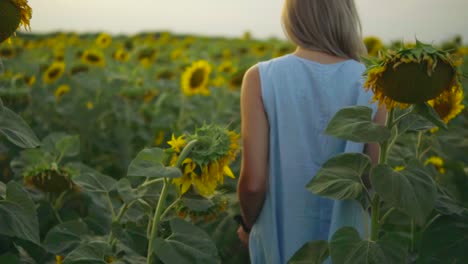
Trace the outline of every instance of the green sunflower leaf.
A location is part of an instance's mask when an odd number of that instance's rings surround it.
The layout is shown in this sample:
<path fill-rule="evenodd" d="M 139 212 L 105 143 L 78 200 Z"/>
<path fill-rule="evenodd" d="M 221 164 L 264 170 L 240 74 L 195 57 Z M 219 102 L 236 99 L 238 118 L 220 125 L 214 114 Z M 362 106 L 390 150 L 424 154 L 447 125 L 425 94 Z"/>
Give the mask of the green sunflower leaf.
<path fill-rule="evenodd" d="M 12 181 L 7 184 L 6 193 L 6 199 L 0 201 L 0 234 L 5 236 L 18 238 L 35 243 L 36 245 L 40 245 L 38 220 L 34 203 L 27 192 L 18 184 Z"/>
<path fill-rule="evenodd" d="M 388 165 L 379 165 L 371 170 L 371 183 L 375 190 L 381 197 L 386 202 L 392 206 L 400 209 L 405 213 L 414 218 L 419 225 L 423 225 L 434 207 L 437 195 L 436 185 L 432 179 L 423 169 L 411 166 L 401 171 L 396 171 Z"/>
<path fill-rule="evenodd" d="M 324 262 L 328 258 L 329 254 L 329 249 L 327 241 L 320 240 L 318 241 L 312 241 L 308 242 L 301 247 L 293 256 L 288 262 L 288 264 L 320 264 Z"/>
<path fill-rule="evenodd" d="M 392 133 L 385 127 L 377 124 L 372 121 L 372 109 L 364 106 L 353 106 L 344 108 L 338 111 L 328 124 L 325 133 L 329 135 L 348 140 L 365 143 L 370 142 L 382 142 L 388 139 Z"/>
<path fill-rule="evenodd" d="M 368 156 L 361 153 L 345 153 L 334 157 L 324 163 L 317 173 L 307 185 L 307 189 L 313 193 L 322 196 L 334 199 L 342 200 L 349 199 L 357 199 L 362 193 L 364 187 L 360 178 L 369 170 L 371 162 Z"/>
<path fill-rule="evenodd" d="M 139 152 L 137 156 L 130 164 L 128 168 L 127 176 L 135 176 L 155 178 L 160 178 L 164 177 L 171 178 L 177 178 L 182 176 L 181 172 L 178 168 L 170 167 L 164 167 L 164 161 L 166 157 L 163 149 L 157 148 L 146 148 Z"/>
<path fill-rule="evenodd" d="M 407 254 L 407 241 L 399 236 L 391 233 L 387 234 L 377 241 L 362 240 L 358 232 L 353 227 L 343 227 L 333 234 L 330 244 L 330 254 L 334 264 L 352 264 L 356 263 L 379 264 L 384 264 L 405 263 Z"/>
<path fill-rule="evenodd" d="M 435 125 L 441 128 L 447 129 L 448 128 L 446 124 L 442 121 L 437 113 L 431 106 L 426 103 L 421 103 L 423 104 L 417 104 L 413 106 L 413 108 L 412 112 L 417 114 L 423 117 Z"/>
<path fill-rule="evenodd" d="M 165 239 L 159 237 L 155 239 L 153 249 L 156 256 L 164 263 L 193 264 L 201 263 L 206 264 L 217 263 L 221 263 L 216 246 L 209 235 L 199 228 L 192 224 L 180 219 L 175 219 L 170 222 L 172 234 Z"/>
<path fill-rule="evenodd" d="M 34 133 L 25 121 L 18 115 L 9 109 L 4 106 L 0 112 L 0 133 L 6 136 L 6 138 L 14 144 L 22 148 L 34 148 L 40 145 L 40 142 Z"/>

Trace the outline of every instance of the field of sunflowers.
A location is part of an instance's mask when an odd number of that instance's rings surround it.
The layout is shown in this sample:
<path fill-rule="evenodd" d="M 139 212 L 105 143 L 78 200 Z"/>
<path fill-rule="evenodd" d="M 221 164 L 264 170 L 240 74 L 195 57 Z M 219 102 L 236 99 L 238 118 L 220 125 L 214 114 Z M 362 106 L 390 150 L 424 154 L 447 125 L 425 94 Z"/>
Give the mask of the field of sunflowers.
<path fill-rule="evenodd" d="M 240 212 L 235 191 L 239 173 L 240 135 L 239 101 L 242 78 L 247 68 L 257 62 L 281 56 L 295 50 L 290 43 L 277 39 L 253 40 L 248 32 L 238 38 L 205 37 L 164 32 L 152 32 L 130 36 L 112 36 L 108 34 L 59 33 L 45 35 L 19 34 L 0 44 L 0 263 L 143 263 L 248 263 L 248 252 L 236 236 L 237 224 L 233 216 Z M 326 134 L 355 142 L 379 142 L 381 149 L 379 164 L 373 167 L 366 155 L 346 152 L 327 161 L 306 187 L 313 193 L 339 201 L 354 199 L 370 214 L 367 224 L 369 232 L 363 238 L 353 228 L 345 227 L 337 231 L 330 241 L 310 241 L 294 255 L 289 263 L 321 263 L 329 257 L 335 263 L 468 263 L 468 156 L 468 113 L 465 108 L 468 83 L 468 49 L 460 37 L 435 45 L 396 42 L 385 44 L 374 36 L 364 40 L 368 49 L 365 89 L 373 91 L 378 104 L 388 109 L 386 126 L 372 124 L 370 109 L 358 106 L 340 110 L 327 127 Z M 0 33 L 0 42 L 6 39 L 16 28 L 8 34 Z M 23 25 L 27 25 L 27 16 L 22 16 Z"/>

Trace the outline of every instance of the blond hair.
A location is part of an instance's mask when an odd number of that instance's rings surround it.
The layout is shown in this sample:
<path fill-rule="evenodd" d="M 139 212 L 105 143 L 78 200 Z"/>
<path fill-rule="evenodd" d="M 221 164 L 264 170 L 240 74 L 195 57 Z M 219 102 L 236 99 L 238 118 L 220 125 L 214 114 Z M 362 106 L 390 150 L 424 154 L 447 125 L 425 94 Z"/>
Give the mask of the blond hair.
<path fill-rule="evenodd" d="M 362 39 L 362 32 L 361 25 L 356 6 L 353 0 L 285 0 L 282 16 L 283 29 L 290 41 L 300 47 L 311 50 L 323 52 L 336 56 L 360 61 L 360 57 L 367 53 L 365 46 Z"/>

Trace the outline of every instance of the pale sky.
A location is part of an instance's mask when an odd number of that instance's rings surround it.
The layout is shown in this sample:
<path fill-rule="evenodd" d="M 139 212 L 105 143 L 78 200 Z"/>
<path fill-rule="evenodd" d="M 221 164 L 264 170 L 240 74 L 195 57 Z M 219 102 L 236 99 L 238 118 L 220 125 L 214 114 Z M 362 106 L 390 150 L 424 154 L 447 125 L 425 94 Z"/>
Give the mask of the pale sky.
<path fill-rule="evenodd" d="M 33 10 L 33 18 L 31 24 L 33 32 L 48 32 L 56 30 L 87 32 L 105 31 L 113 34 L 124 33 L 132 34 L 144 31 L 168 30 L 177 33 L 191 33 L 216 36 L 239 36 L 246 30 L 250 30 L 255 38 L 277 37 L 284 38 L 280 22 L 280 17 L 283 0 L 28 0 Z M 362 22 L 364 35 L 376 35 L 387 41 L 398 39 L 410 41 L 416 37 L 424 42 L 438 42 L 458 34 L 464 36 L 464 42 L 468 43 L 468 0 L 355 0 L 358 7 Z"/>

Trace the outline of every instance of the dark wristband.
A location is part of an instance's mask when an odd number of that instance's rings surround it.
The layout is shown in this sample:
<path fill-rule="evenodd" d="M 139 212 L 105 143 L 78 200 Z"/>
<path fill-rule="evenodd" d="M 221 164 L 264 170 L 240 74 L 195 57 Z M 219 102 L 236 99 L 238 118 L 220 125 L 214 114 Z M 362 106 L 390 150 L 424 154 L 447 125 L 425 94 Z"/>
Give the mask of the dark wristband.
<path fill-rule="evenodd" d="M 243 220 L 242 216 L 240 215 L 236 215 L 235 214 L 234 219 L 238 224 L 242 226 L 242 228 L 246 233 L 250 233 L 251 229 L 247 227 L 247 226 Z"/>

